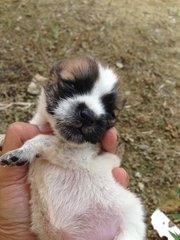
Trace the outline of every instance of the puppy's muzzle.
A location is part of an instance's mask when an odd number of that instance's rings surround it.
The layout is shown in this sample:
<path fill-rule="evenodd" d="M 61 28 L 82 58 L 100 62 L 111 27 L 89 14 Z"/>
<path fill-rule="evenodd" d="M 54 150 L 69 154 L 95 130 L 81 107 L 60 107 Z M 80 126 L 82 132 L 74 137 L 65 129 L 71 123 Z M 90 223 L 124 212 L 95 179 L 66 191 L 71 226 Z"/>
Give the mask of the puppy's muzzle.
<path fill-rule="evenodd" d="M 80 109 L 79 112 L 80 120 L 82 124 L 82 126 L 89 126 L 93 125 L 96 119 L 95 115 L 92 110 L 91 110 L 86 107 L 84 107 Z"/>
<path fill-rule="evenodd" d="M 84 103 L 79 103 L 74 106 L 74 107 L 72 111 L 63 122 L 57 122 L 56 126 L 58 130 L 61 134 L 63 136 L 68 140 L 77 143 L 90 142 L 94 144 L 98 142 L 99 142 L 106 130 L 107 129 L 112 125 L 111 117 L 107 114 L 102 114 L 98 116 Z"/>

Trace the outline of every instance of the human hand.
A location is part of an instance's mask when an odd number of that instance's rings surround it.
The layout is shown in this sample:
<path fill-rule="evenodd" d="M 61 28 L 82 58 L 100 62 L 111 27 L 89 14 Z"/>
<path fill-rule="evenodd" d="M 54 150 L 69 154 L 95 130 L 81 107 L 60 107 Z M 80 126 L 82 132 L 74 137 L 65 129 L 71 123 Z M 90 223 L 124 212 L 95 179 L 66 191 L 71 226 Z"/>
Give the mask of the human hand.
<path fill-rule="evenodd" d="M 6 167 L 0 166 L 0 239 L 3 240 L 36 240 L 36 237 L 31 233 L 30 228 L 31 223 L 29 203 L 30 197 L 30 190 L 27 181 L 28 166 L 16 167 Z M 18 122 L 10 125 L 7 131 L 5 140 L 3 146 L 3 153 L 21 147 L 24 143 L 26 141 L 39 134 L 46 134 L 51 133 L 51 129 L 47 126 L 38 127 L 27 123 L 18 123 Z M 114 127 L 106 132 L 102 140 L 102 148 L 106 151 L 110 152 L 114 152 L 115 150 L 117 139 L 117 135 Z M 113 174 L 117 181 L 122 185 L 126 187 L 128 183 L 128 176 L 124 169 L 120 168 L 113 169 Z"/>
<path fill-rule="evenodd" d="M 36 237 L 31 233 L 30 228 L 31 223 L 30 214 L 29 202 L 30 198 L 30 191 L 29 186 L 27 181 L 28 165 L 20 167 L 6 167 L 0 166 L 0 240 L 36 240 Z M 24 143 L 24 142 L 40 133 L 44 134 L 51 133 L 51 129 L 47 127 L 43 128 L 38 128 L 37 126 L 25 123 L 18 123 L 18 122 L 10 125 L 7 131 L 5 139 L 3 146 L 3 153 L 21 147 Z"/>

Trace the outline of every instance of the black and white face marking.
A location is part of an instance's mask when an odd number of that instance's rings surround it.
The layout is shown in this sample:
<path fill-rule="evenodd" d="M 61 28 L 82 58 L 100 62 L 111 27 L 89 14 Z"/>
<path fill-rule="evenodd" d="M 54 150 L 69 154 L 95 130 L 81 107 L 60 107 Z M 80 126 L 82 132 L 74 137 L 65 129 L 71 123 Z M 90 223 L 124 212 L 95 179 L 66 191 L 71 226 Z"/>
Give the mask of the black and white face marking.
<path fill-rule="evenodd" d="M 103 65 L 91 57 L 78 57 L 80 58 L 69 59 L 54 65 L 50 73 L 50 75 L 54 77 L 54 81 L 50 82 L 45 89 L 47 105 L 47 111 L 53 122 L 57 132 L 67 140 L 80 144 L 85 142 L 98 143 L 107 129 L 112 126 L 112 123 L 115 117 L 114 113 L 117 95 L 117 85 L 118 79 L 115 73 L 108 67 Z"/>

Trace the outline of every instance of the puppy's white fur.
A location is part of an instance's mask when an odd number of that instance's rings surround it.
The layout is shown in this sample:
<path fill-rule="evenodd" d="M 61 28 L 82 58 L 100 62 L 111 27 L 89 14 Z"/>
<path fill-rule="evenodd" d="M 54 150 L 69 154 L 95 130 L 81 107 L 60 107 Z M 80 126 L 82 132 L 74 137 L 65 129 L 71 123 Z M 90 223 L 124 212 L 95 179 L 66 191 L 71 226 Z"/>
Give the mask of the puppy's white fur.
<path fill-rule="evenodd" d="M 143 240 L 145 237 L 145 226 L 143 220 L 143 208 L 138 198 L 118 184 L 114 179 L 112 175 L 112 168 L 120 166 L 120 159 L 115 155 L 107 152 L 102 153 L 99 144 L 84 143 L 78 145 L 67 141 L 57 135 L 55 130 L 55 135 L 40 135 L 26 142 L 19 150 L 22 158 L 26 158 L 31 162 L 30 166 L 29 179 L 31 184 L 32 200 L 31 198 L 32 216 L 32 229 L 38 236 L 39 240 L 126 240 Z M 55 112 L 65 118 L 75 102 L 83 102 L 98 115 L 104 113 L 104 109 L 99 99 L 104 94 L 110 92 L 117 81 L 116 75 L 108 68 L 99 65 L 99 81 L 97 81 L 90 93 L 82 96 L 78 96 L 61 101 L 58 105 Z M 36 114 L 30 123 L 40 125 L 49 122 L 54 130 L 54 121 L 48 114 L 46 110 L 46 103 L 44 91 L 42 91 L 39 102 Z"/>

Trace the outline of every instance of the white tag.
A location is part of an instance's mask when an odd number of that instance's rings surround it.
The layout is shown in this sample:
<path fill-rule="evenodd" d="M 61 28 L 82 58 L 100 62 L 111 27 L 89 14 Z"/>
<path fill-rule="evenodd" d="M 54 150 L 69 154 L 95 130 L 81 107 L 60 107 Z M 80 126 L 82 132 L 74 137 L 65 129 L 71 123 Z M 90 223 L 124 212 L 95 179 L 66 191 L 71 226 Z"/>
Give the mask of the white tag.
<path fill-rule="evenodd" d="M 158 233 L 160 237 L 167 237 L 168 240 L 174 240 L 174 239 L 170 233 L 170 232 L 175 234 L 180 235 L 180 229 L 172 223 L 170 219 L 161 211 L 158 209 L 156 209 L 152 215 L 151 218 L 151 223 L 153 227 Z"/>

